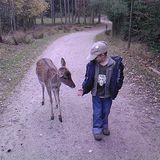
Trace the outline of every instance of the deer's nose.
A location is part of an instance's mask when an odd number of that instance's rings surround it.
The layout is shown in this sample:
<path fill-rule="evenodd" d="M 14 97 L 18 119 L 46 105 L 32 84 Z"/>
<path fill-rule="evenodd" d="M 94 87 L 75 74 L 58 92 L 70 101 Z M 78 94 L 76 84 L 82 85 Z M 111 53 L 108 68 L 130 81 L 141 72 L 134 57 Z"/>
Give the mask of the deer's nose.
<path fill-rule="evenodd" d="M 71 88 L 75 88 L 76 86 L 74 83 L 71 87 Z"/>

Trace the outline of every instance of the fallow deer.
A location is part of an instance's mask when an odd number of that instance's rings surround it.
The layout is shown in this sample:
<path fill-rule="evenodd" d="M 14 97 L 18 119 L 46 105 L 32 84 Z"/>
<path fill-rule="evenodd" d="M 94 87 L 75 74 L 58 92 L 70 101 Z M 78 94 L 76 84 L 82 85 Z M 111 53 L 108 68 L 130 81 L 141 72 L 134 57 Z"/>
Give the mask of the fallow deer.
<path fill-rule="evenodd" d="M 51 107 L 51 120 L 55 119 L 54 118 L 53 108 L 52 91 L 53 91 L 54 96 L 56 104 L 56 107 L 59 108 L 59 113 L 58 118 L 59 116 L 59 121 L 62 122 L 62 117 L 61 113 L 60 100 L 59 94 L 61 83 L 61 82 L 68 86 L 72 88 L 75 88 L 75 84 L 72 79 L 70 71 L 66 68 L 66 63 L 64 59 L 65 58 L 61 58 L 61 66 L 58 70 L 56 67 L 53 63 L 51 59 L 45 58 L 43 58 L 39 60 L 36 65 L 36 73 L 38 77 L 40 83 L 42 87 L 42 105 L 44 105 L 44 91 L 46 86 L 46 88 L 50 99 Z"/>

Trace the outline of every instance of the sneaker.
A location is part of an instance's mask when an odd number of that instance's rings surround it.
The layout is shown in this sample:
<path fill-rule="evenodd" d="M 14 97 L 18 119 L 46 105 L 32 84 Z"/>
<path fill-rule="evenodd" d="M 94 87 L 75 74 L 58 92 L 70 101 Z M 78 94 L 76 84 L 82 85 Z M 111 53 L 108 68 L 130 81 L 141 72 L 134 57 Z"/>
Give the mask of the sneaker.
<path fill-rule="evenodd" d="M 111 135 L 110 134 L 110 130 L 108 128 L 104 128 L 103 130 L 103 134 L 107 136 Z"/>
<path fill-rule="evenodd" d="M 98 141 L 101 141 L 103 136 L 100 132 L 99 134 L 92 134 L 94 135 L 94 139 Z"/>

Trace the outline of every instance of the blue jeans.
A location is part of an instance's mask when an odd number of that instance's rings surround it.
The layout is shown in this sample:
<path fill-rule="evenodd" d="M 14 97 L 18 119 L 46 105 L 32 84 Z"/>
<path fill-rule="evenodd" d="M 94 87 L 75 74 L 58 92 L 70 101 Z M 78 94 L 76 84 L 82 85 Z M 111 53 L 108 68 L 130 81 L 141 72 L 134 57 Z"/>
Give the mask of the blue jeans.
<path fill-rule="evenodd" d="M 94 134 L 102 133 L 103 128 L 108 128 L 108 118 L 110 111 L 110 109 L 112 104 L 112 100 L 109 96 L 109 98 L 100 98 L 97 96 L 92 96 L 93 110 L 93 134 Z"/>

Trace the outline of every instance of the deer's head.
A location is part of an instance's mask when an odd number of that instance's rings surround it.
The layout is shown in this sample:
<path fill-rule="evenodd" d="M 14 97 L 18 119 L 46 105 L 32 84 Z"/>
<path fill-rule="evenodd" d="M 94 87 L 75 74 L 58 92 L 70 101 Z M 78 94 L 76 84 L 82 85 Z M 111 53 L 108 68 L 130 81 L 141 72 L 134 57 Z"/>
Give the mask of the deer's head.
<path fill-rule="evenodd" d="M 61 82 L 68 86 L 72 88 L 75 88 L 75 84 L 72 79 L 70 71 L 66 68 L 66 63 L 64 59 L 65 58 L 61 58 L 61 67 L 59 69 L 59 74 Z"/>

